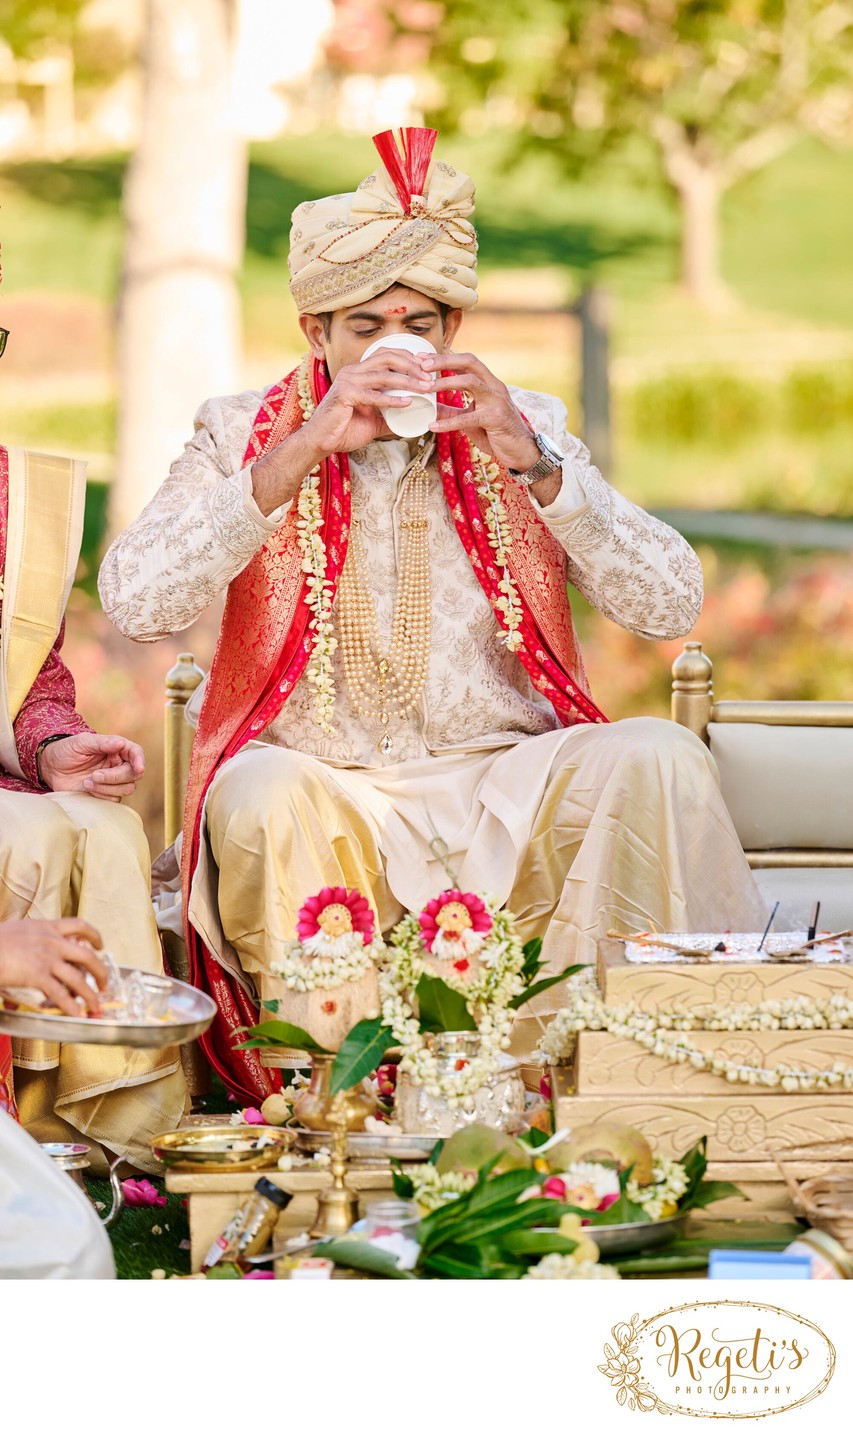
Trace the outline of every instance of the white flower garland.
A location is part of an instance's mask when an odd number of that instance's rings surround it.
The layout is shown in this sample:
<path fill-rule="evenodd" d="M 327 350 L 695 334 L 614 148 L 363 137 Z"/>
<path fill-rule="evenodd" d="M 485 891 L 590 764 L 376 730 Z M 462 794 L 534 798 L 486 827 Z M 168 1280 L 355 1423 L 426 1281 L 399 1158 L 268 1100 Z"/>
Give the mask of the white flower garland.
<path fill-rule="evenodd" d="M 392 932 L 387 961 L 378 974 L 383 1022 L 391 1028 L 402 1053 L 398 1071 L 408 1074 L 416 1085 L 424 1087 L 430 1096 L 445 1098 L 449 1107 L 473 1110 L 474 1095 L 498 1072 L 500 1051 L 508 1047 L 514 1014 L 506 1005 L 525 988 L 520 975 L 525 956 L 515 930 L 513 914 L 498 909 L 496 901 L 484 900 L 494 923 L 481 952 L 484 961 L 480 973 L 467 984 L 458 979 L 451 966 L 439 975 L 447 985 L 463 996 L 480 1038 L 480 1052 L 451 1074 L 443 1071 L 438 1057 L 429 1049 L 415 1013 L 415 990 L 422 975 L 429 971 L 418 916 L 409 913 Z"/>
<path fill-rule="evenodd" d="M 522 647 L 523 641 L 519 631 L 522 618 L 521 602 L 508 566 L 512 539 L 507 513 L 503 501 L 499 467 L 493 459 L 472 446 L 471 451 L 473 461 L 478 467 L 478 493 L 486 500 L 485 519 L 489 534 L 489 543 L 494 552 L 495 563 L 503 570 L 498 586 L 503 596 L 495 602 L 494 607 L 503 613 L 506 626 L 502 641 L 512 653 Z"/>
<path fill-rule="evenodd" d="M 678 1036 L 678 1032 L 703 1031 L 737 1032 L 846 1030 L 853 1027 L 853 1001 L 840 995 L 812 1000 L 797 998 L 765 1000 L 754 1008 L 744 1004 L 710 1010 L 659 1009 L 653 1013 L 642 1012 L 634 1003 L 610 1008 L 595 990 L 587 989 L 573 993 L 573 1007 L 559 1011 L 537 1047 L 547 1061 L 556 1062 L 572 1055 L 575 1034 L 584 1030 L 609 1032 L 613 1036 L 630 1038 L 653 1054 L 675 1064 L 687 1062 L 698 1070 L 703 1070 L 729 1081 L 789 1091 L 813 1092 L 831 1089 L 853 1089 L 853 1070 L 839 1061 L 825 1071 L 802 1070 L 781 1062 L 770 1068 L 729 1059 L 697 1049 L 689 1040 Z"/>
<path fill-rule="evenodd" d="M 629 1179 L 626 1185 L 627 1196 L 633 1202 L 643 1207 L 651 1220 L 656 1221 L 675 1214 L 680 1200 L 690 1184 L 683 1165 L 674 1159 L 658 1154 L 653 1160 L 652 1182 L 646 1186 L 641 1186 L 633 1179 Z"/>
<path fill-rule="evenodd" d="M 469 1191 L 477 1181 L 477 1174 L 452 1171 L 440 1173 L 432 1163 L 418 1165 L 410 1170 L 408 1174 L 413 1184 L 413 1199 L 423 1211 L 430 1212 L 460 1197 Z"/>
<path fill-rule="evenodd" d="M 615 1267 L 589 1260 L 576 1261 L 573 1254 L 563 1254 L 551 1253 L 542 1258 L 524 1274 L 522 1280 L 605 1280 L 620 1279 L 620 1274 Z"/>
<path fill-rule="evenodd" d="M 337 646 L 332 624 L 332 584 L 326 579 L 327 553 L 321 534 L 323 523 L 319 492 L 319 464 L 303 480 L 297 499 L 299 519 L 297 523 L 298 543 L 303 556 L 302 569 L 308 575 L 306 602 L 313 615 L 308 627 L 314 632 L 314 642 L 305 676 L 315 689 L 314 704 L 315 719 L 321 730 L 330 735 L 337 733 L 332 721 L 335 698 L 332 658 Z M 310 419 L 315 409 L 310 390 L 308 359 L 300 364 L 297 377 L 298 396 L 304 423 Z"/>
<path fill-rule="evenodd" d="M 351 982 L 355 982 L 381 961 L 386 949 L 380 938 L 364 946 L 360 934 L 348 933 L 340 936 L 347 942 L 335 956 L 317 957 L 306 960 L 305 953 L 310 951 L 310 939 L 304 943 L 295 940 L 288 945 L 283 956 L 270 963 L 272 973 L 283 980 L 289 990 L 305 993 L 319 989 L 332 990 Z"/>

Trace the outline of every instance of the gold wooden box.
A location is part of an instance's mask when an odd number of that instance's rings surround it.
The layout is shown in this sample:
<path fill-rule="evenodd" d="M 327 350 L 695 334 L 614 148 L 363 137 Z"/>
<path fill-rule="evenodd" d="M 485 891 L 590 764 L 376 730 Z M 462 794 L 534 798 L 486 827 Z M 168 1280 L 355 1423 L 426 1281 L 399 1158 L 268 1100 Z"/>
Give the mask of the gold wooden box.
<path fill-rule="evenodd" d="M 694 1008 L 700 1006 L 728 1007 L 739 1004 L 755 1005 L 769 999 L 853 997 L 853 965 L 837 963 L 782 962 L 738 963 L 699 963 L 693 961 L 654 963 L 630 963 L 625 960 L 623 943 L 617 940 L 603 940 L 599 947 L 597 966 L 598 983 L 606 1004 L 611 1006 L 632 1003 L 645 1012 L 653 1013 L 662 1007 Z"/>
<path fill-rule="evenodd" d="M 580 1032 L 573 1062 L 573 1085 L 578 1097 L 627 1095 L 637 1097 L 750 1094 L 764 1095 L 776 1091 L 748 1083 L 734 1083 L 685 1062 L 674 1062 L 654 1055 L 630 1038 L 613 1036 L 606 1032 Z M 802 1070 L 827 1071 L 838 1061 L 853 1070 L 853 1030 L 806 1031 L 780 1030 L 753 1032 L 694 1031 L 682 1035 L 694 1048 L 732 1062 L 770 1068 L 782 1063 Z M 853 1123 L 853 1095 L 851 1099 L 851 1119 Z"/>

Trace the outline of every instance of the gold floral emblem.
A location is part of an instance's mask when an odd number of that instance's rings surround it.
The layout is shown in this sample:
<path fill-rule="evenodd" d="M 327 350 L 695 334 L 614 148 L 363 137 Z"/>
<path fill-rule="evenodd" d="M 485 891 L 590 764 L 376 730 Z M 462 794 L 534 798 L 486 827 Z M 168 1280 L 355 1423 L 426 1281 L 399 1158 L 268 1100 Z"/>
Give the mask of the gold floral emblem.
<path fill-rule="evenodd" d="M 598 1366 L 598 1370 L 606 1376 L 616 1390 L 616 1399 L 618 1404 L 632 1410 L 647 1412 L 656 1410 L 666 1415 L 670 1410 L 655 1394 L 641 1376 L 641 1364 L 637 1354 L 637 1327 L 640 1315 L 634 1314 L 629 1323 L 618 1323 L 611 1330 L 616 1345 L 607 1342 L 604 1347 L 606 1362 Z"/>

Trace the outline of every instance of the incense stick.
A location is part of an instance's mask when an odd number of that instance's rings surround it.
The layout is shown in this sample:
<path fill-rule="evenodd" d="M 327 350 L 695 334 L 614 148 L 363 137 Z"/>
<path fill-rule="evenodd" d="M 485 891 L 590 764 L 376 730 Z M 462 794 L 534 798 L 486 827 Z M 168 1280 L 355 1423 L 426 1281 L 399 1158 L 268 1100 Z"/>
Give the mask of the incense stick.
<path fill-rule="evenodd" d="M 780 905 L 780 900 L 777 900 L 772 910 L 757 950 L 760 954 L 762 950 Z"/>

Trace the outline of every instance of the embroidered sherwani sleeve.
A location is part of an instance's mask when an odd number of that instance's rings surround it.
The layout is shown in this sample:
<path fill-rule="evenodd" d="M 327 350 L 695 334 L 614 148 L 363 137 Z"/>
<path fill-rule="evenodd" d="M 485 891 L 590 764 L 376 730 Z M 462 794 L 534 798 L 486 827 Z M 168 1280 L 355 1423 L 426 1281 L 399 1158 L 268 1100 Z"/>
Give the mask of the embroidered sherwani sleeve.
<path fill-rule="evenodd" d="M 105 556 L 99 576 L 99 588 L 105 612 L 118 629 L 129 638 L 151 642 L 187 628 L 245 567 L 283 518 L 285 506 L 265 519 L 252 498 L 251 469 L 240 464 L 261 396 L 254 393 L 205 402 L 194 419 L 195 433 L 159 490 L 134 523 L 115 540 Z"/>
<path fill-rule="evenodd" d="M 689 633 L 700 614 L 703 592 L 701 563 L 688 542 L 673 528 L 645 512 L 606 483 L 582 442 L 567 431 L 565 407 L 553 397 L 524 392 L 515 401 L 535 426 L 550 436 L 565 455 L 563 490 L 552 505 L 544 508 L 532 503 L 567 553 L 569 582 L 601 613 L 634 633 L 654 639 L 670 639 Z"/>
<path fill-rule="evenodd" d="M 43 788 L 39 780 L 36 757 L 38 747 L 41 742 L 58 734 L 73 735 L 91 731 L 90 727 L 75 709 L 75 681 L 59 654 L 64 635 L 64 620 L 56 641 L 16 717 L 13 728 L 18 758 L 27 781 L 34 788 Z"/>

